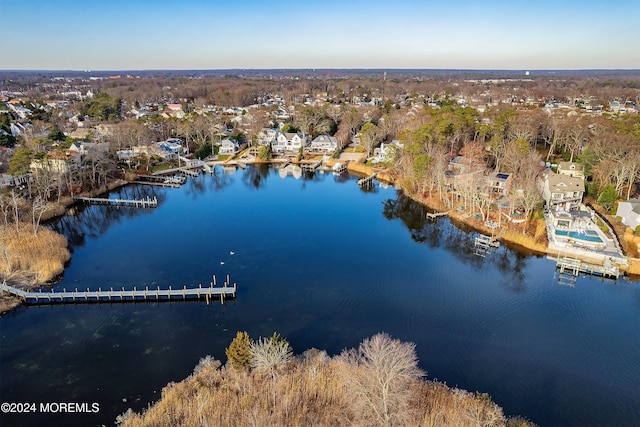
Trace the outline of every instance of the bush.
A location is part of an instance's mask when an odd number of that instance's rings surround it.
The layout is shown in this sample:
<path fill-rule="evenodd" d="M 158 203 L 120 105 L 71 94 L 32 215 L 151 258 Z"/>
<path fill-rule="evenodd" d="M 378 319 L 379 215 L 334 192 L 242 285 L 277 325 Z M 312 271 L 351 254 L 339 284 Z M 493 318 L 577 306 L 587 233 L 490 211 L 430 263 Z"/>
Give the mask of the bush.
<path fill-rule="evenodd" d="M 272 156 L 272 151 L 270 145 L 266 145 L 260 146 L 258 150 L 258 158 L 262 160 L 271 160 Z"/>
<path fill-rule="evenodd" d="M 229 346 L 225 351 L 228 361 L 234 369 L 241 370 L 247 370 L 250 368 L 252 361 L 251 353 L 250 349 L 252 342 L 247 333 L 238 331 L 236 336 Z"/>
<path fill-rule="evenodd" d="M 614 187 L 612 185 L 608 185 L 602 191 L 598 198 L 598 203 L 604 207 L 609 213 L 613 207 L 617 198 L 617 194 Z"/>

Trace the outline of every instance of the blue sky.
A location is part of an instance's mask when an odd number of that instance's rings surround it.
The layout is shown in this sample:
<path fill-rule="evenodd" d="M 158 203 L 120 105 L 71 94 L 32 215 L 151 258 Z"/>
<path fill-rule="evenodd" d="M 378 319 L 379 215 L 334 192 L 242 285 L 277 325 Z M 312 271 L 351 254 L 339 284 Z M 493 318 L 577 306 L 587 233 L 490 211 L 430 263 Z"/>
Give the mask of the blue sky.
<path fill-rule="evenodd" d="M 452 68 L 475 69 L 543 69 L 640 68 L 640 0 L 620 0 L 613 2 L 586 0 L 454 0 L 336 1 L 247 0 L 225 2 L 214 0 L 152 1 L 0 0 L 0 69 L 62 69 L 85 70 L 280 68 Z"/>

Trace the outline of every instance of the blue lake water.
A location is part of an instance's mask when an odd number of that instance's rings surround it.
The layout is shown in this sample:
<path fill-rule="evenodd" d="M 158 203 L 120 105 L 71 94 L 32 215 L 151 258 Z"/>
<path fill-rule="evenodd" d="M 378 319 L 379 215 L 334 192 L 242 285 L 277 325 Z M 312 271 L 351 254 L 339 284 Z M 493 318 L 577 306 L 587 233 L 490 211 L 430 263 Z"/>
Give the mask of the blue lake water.
<path fill-rule="evenodd" d="M 84 414 L 0 414 L 0 425 L 109 425 L 129 407 L 138 411 L 159 398 L 162 387 L 189 375 L 200 358 L 209 354 L 225 362 L 224 350 L 238 331 L 247 331 L 253 339 L 278 332 L 291 342 L 296 354 L 314 346 L 334 354 L 357 345 L 365 338 L 383 330 L 398 339 L 415 342 L 421 366 L 431 377 L 465 389 L 486 392 L 511 415 L 520 414 L 543 426 L 640 425 L 640 284 L 623 278 L 616 282 L 580 276 L 572 287 L 560 285 L 552 260 L 526 255 L 503 247 L 483 258 L 473 254 L 474 233 L 455 227 L 446 218 L 433 222 L 425 219 L 425 210 L 392 188 L 359 189 L 355 177 L 317 174 L 306 179 L 282 178 L 270 168 L 252 168 L 227 175 L 220 172 L 191 179 L 180 189 L 132 186 L 118 190 L 122 197 L 158 196 L 159 208 L 151 210 L 94 206 L 79 209 L 50 225 L 69 237 L 73 257 L 57 289 L 196 285 L 227 274 L 239 285 L 237 298 L 224 304 L 199 302 L 84 304 L 22 307 L 0 318 L 0 402 L 99 402 L 100 412 Z"/>

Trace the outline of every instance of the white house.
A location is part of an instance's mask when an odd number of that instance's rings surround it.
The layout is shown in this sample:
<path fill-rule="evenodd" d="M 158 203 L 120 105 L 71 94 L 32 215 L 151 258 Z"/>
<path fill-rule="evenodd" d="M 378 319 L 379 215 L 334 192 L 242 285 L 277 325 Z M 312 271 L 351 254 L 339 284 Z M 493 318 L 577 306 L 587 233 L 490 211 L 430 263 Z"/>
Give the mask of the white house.
<path fill-rule="evenodd" d="M 635 230 L 640 224 L 640 199 L 630 199 L 625 202 L 619 202 L 616 215 L 622 218 L 622 222 L 627 226 Z"/>
<path fill-rule="evenodd" d="M 238 153 L 240 149 L 240 143 L 233 138 L 229 137 L 224 139 L 220 142 L 219 155 L 232 155 Z"/>
<path fill-rule="evenodd" d="M 390 144 L 381 143 L 380 147 L 376 147 L 374 150 L 374 158 L 371 163 L 380 163 L 390 161 L 394 159 L 396 151 L 401 148 L 403 148 L 403 144 L 401 144 L 399 140 L 393 140 Z"/>
<path fill-rule="evenodd" d="M 327 135 L 318 135 L 311 143 L 308 149 L 311 152 L 316 152 L 328 154 L 334 153 L 338 148 L 338 141 L 335 137 Z"/>
<path fill-rule="evenodd" d="M 1 174 L 0 175 L 0 188 L 3 188 L 10 187 L 14 186 L 15 181 L 14 176 L 7 174 L 3 173 Z"/>
<path fill-rule="evenodd" d="M 26 184 L 28 181 L 32 182 L 33 180 L 31 174 L 23 174 L 16 176 L 11 175 L 3 173 L 0 176 L 0 188 L 12 187 Z"/>
<path fill-rule="evenodd" d="M 276 140 L 280 132 L 276 129 L 263 129 L 258 133 L 257 138 L 257 145 L 269 145 Z"/>
<path fill-rule="evenodd" d="M 293 154 L 297 153 L 300 149 L 308 145 L 308 136 L 302 137 L 301 133 L 279 133 L 275 141 L 271 142 L 272 152 L 275 154 Z"/>

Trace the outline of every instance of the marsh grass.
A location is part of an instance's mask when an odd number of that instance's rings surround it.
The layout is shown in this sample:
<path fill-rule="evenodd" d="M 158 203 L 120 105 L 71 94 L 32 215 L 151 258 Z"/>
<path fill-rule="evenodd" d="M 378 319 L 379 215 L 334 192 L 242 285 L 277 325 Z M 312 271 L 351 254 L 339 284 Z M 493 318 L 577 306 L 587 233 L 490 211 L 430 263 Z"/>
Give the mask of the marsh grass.
<path fill-rule="evenodd" d="M 63 272 L 65 264 L 70 258 L 70 254 L 67 248 L 67 242 L 65 237 L 43 227 L 39 227 L 38 234 L 34 235 L 32 224 L 20 223 L 17 231 L 14 225 L 6 226 L 0 226 L 0 273 L 5 279 L 31 285 L 45 283 L 52 280 Z"/>

